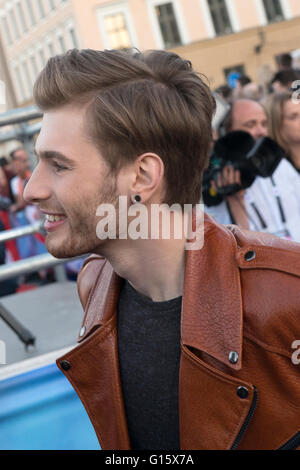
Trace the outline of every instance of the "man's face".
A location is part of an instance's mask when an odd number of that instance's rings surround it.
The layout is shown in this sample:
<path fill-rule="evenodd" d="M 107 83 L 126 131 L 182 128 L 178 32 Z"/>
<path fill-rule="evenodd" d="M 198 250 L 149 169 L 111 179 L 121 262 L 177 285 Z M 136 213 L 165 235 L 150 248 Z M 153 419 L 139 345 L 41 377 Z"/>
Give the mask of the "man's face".
<path fill-rule="evenodd" d="M 19 176 L 23 177 L 30 168 L 28 156 L 25 150 L 18 150 L 14 153 L 14 157 L 12 163 L 12 167 L 15 174 Z"/>
<path fill-rule="evenodd" d="M 96 251 L 100 244 L 105 242 L 97 238 L 96 231 L 97 220 L 96 215 L 96 209 L 100 203 L 115 203 L 117 197 L 114 187 L 114 178 L 108 175 L 109 167 L 95 146 L 87 139 L 84 124 L 86 119 L 84 110 L 68 105 L 56 110 L 45 112 L 43 119 L 42 128 L 36 143 L 36 151 L 39 161 L 30 179 L 25 188 L 24 197 L 28 202 L 37 204 L 42 212 L 60 217 L 60 220 L 46 222 L 45 227 L 47 231 L 46 244 L 48 251 L 57 258 L 71 257 Z"/>
<path fill-rule="evenodd" d="M 248 132 L 256 140 L 262 137 L 266 137 L 268 133 L 267 128 L 267 117 L 265 112 L 263 108 L 259 104 L 254 101 L 243 100 L 235 103 L 233 111 L 233 120 L 232 131 L 237 130 L 242 130 Z"/>
<path fill-rule="evenodd" d="M 287 144 L 300 144 L 300 104 L 292 101 L 293 100 L 289 100 L 284 103 L 283 108 L 283 118 L 282 122 L 281 133 L 283 138 Z"/>

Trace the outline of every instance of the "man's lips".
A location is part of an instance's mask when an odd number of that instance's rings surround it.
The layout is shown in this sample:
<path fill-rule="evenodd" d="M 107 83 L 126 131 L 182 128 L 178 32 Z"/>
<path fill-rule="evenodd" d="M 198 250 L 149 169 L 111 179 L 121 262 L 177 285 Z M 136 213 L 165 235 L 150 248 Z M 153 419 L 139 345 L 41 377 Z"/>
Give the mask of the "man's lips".
<path fill-rule="evenodd" d="M 51 232 L 55 230 L 65 222 L 67 218 L 64 214 L 56 213 L 49 211 L 41 210 L 41 211 L 46 217 L 44 224 L 44 228 L 47 232 Z M 59 220 L 54 220 L 57 219 Z"/>
<path fill-rule="evenodd" d="M 62 213 L 58 213 L 50 211 L 40 209 L 41 212 L 45 215 L 61 216 L 65 216 L 66 215 Z"/>
<path fill-rule="evenodd" d="M 51 221 L 47 219 L 45 220 L 44 224 L 44 228 L 47 232 L 51 232 L 55 230 L 60 226 L 64 224 L 67 219 L 65 216 L 63 219 L 55 221 Z"/>

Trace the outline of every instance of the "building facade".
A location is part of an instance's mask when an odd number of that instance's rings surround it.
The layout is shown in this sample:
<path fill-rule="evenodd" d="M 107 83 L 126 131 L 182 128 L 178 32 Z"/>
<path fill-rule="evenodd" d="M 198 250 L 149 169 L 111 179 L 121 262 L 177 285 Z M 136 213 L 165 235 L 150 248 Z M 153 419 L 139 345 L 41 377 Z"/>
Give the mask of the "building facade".
<path fill-rule="evenodd" d="M 32 102 L 32 88 L 37 75 L 50 57 L 75 47 L 82 48 L 102 49 L 135 47 L 141 50 L 152 49 L 170 49 L 191 60 L 196 70 L 207 76 L 213 88 L 225 82 L 226 76 L 232 69 L 238 69 L 256 79 L 260 67 L 267 65 L 275 70 L 275 56 L 280 53 L 297 49 L 300 24 L 300 0 L 119 0 L 115 1 L 99 0 L 0 0 L 0 28 L 3 47 L 3 57 L 6 59 L 18 105 L 21 106 Z"/>

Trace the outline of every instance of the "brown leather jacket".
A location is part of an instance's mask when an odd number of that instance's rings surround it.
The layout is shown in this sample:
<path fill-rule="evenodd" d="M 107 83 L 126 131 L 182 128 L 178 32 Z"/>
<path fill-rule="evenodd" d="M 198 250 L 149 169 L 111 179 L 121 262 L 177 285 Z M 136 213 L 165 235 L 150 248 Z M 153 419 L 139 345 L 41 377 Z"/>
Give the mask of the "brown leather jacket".
<path fill-rule="evenodd" d="M 204 247 L 197 251 L 187 251 L 182 309 L 181 338 L 181 358 L 179 382 L 180 449 L 279 449 L 287 443 L 289 447 L 300 449 L 300 366 L 292 362 L 293 342 L 300 339 L 300 244 L 287 241 L 270 235 L 240 230 L 237 226 L 222 226 L 206 215 Z M 85 261 L 78 280 L 79 294 L 85 313 L 77 347 L 57 360 L 57 364 L 72 384 L 84 405 L 96 432 L 102 449 L 130 449 L 119 373 L 116 322 L 116 308 L 122 279 L 117 276 L 108 262 L 95 254 Z"/>

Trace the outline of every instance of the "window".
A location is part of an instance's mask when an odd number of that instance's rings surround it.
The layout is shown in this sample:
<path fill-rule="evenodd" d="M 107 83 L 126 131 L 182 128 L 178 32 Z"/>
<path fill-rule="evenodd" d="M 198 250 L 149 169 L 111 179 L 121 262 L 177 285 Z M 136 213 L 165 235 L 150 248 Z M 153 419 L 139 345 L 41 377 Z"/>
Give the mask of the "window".
<path fill-rule="evenodd" d="M 263 3 L 268 23 L 269 22 L 273 22 L 280 21 L 284 19 L 284 17 L 282 9 L 280 2 L 280 0 L 263 0 Z"/>
<path fill-rule="evenodd" d="M 55 1 L 53 0 L 48 0 L 50 12 L 51 11 L 55 9 Z"/>
<path fill-rule="evenodd" d="M 26 99 L 25 98 L 25 91 L 24 86 L 21 75 L 20 70 L 18 66 L 15 66 L 14 68 L 16 80 L 18 87 L 20 98 L 22 100 Z"/>
<path fill-rule="evenodd" d="M 38 69 L 36 60 L 35 56 L 31 55 L 30 58 L 31 65 L 34 77 L 36 78 L 39 72 Z"/>
<path fill-rule="evenodd" d="M 42 18 L 46 17 L 45 16 L 45 12 L 43 2 L 43 0 L 38 0 L 37 4 L 38 2 L 38 5 L 41 19 Z"/>
<path fill-rule="evenodd" d="M 165 47 L 168 48 L 174 47 L 182 44 L 182 42 L 176 18 L 175 16 L 173 4 L 171 3 L 160 4 L 155 6 L 155 10 Z"/>
<path fill-rule="evenodd" d="M 65 43 L 64 38 L 62 35 L 58 35 L 58 37 L 57 38 L 59 43 L 60 49 L 62 53 L 66 52 L 66 47 Z"/>
<path fill-rule="evenodd" d="M 10 19 L 14 34 L 15 38 L 18 39 L 20 38 L 20 34 L 16 20 L 15 14 L 13 10 L 9 10 L 9 15 Z"/>
<path fill-rule="evenodd" d="M 116 49 L 127 48 L 131 46 L 131 42 L 126 23 L 125 16 L 123 13 L 115 13 L 117 14 L 106 16 L 104 18 L 104 22 L 106 31 L 110 45 L 111 49 Z"/>
<path fill-rule="evenodd" d="M 26 95 L 27 97 L 31 95 L 32 87 L 31 79 L 30 76 L 28 67 L 26 62 L 24 61 L 22 64 L 22 68 L 24 78 L 25 76 L 27 92 Z"/>
<path fill-rule="evenodd" d="M 56 54 L 55 53 L 54 47 L 52 42 L 48 42 L 48 48 L 50 56 L 52 57 Z"/>
<path fill-rule="evenodd" d="M 76 33 L 74 28 L 72 27 L 70 27 L 69 30 L 69 32 L 71 40 L 72 45 L 74 48 L 78 48 L 78 42 Z"/>
<path fill-rule="evenodd" d="M 128 3 L 129 2 L 123 1 L 122 2 L 103 6 L 97 8 L 96 12 L 99 29 L 102 37 L 102 47 L 105 49 L 119 49 L 135 47 L 139 47 L 134 25 L 132 20 L 131 13 Z M 76 30 L 73 23 L 69 24 L 69 28 L 74 28 L 76 34 Z"/>
<path fill-rule="evenodd" d="M 245 75 L 245 68 L 243 64 L 239 64 L 239 65 L 229 67 L 224 69 L 224 73 L 226 81 L 229 85 L 233 87 L 235 86 L 235 82 L 238 76 L 241 75 Z"/>
<path fill-rule="evenodd" d="M 46 61 L 45 53 L 44 53 L 43 49 L 39 49 L 38 53 L 39 53 L 40 60 L 43 67 L 45 65 Z"/>
<path fill-rule="evenodd" d="M 102 38 L 102 47 L 105 49 L 118 49 L 135 47 L 139 47 L 134 25 L 131 15 L 131 11 L 127 1 L 121 1 L 123 2 L 97 7 L 96 14 L 98 23 Z M 73 24 L 69 24 L 69 28 L 75 28 Z"/>
<path fill-rule="evenodd" d="M 19 3 L 16 4 L 17 9 L 20 20 L 20 23 L 22 28 L 22 32 L 24 33 L 28 31 L 27 25 L 25 20 L 24 13 L 22 6 L 19 1 Z"/>
<path fill-rule="evenodd" d="M 233 32 L 226 5 L 225 0 L 208 0 L 208 4 L 215 31 L 217 35 L 227 34 Z"/>
<path fill-rule="evenodd" d="M 8 45 L 11 45 L 13 41 L 12 42 L 12 37 L 8 26 L 6 17 L 2 17 L 1 20 L 2 25 L 4 34 L 5 34 L 5 38 Z"/>
<path fill-rule="evenodd" d="M 29 16 L 31 22 L 31 26 L 33 26 L 36 22 L 36 21 L 33 10 L 31 2 L 31 0 L 26 0 L 26 5 Z"/>
<path fill-rule="evenodd" d="M 34 13 L 32 7 L 31 0 L 25 0 L 26 9 L 28 13 L 28 15 L 30 19 L 30 25 L 32 26 L 36 24 Z"/>

